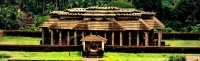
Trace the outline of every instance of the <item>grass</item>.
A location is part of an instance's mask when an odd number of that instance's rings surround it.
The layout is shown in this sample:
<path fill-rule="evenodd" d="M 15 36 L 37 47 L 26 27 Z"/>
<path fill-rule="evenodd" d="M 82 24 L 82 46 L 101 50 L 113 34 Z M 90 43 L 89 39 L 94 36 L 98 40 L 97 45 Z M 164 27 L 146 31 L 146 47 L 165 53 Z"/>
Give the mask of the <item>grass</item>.
<path fill-rule="evenodd" d="M 81 56 L 80 52 L 71 52 L 71 56 L 67 55 L 70 53 L 66 52 L 29 52 L 13 51 L 0 51 L 0 57 L 0 61 L 7 61 L 7 59 L 33 59 L 50 60 L 83 60 L 83 58 Z M 200 54 L 180 54 L 164 53 L 136 53 L 138 54 L 132 53 L 121 53 L 109 52 L 105 52 L 103 60 L 120 61 L 167 61 L 170 56 L 176 55 L 193 56 L 200 56 Z M 5 36 L 2 38 L 0 38 L 0 44 L 18 44 L 35 45 L 39 45 L 41 38 L 26 37 L 16 36 Z M 199 40 L 165 40 L 166 44 L 172 46 L 200 46 L 199 44 L 200 42 Z M 9 57 L 11 58 L 8 58 L 1 56 L 2 55 L 4 55 Z"/>
<path fill-rule="evenodd" d="M 1 61 L 7 61 L 7 59 L 28 59 L 35 60 L 33 59 L 44 60 L 82 60 L 85 59 L 81 57 L 81 53 L 79 52 L 71 52 L 71 54 L 69 57 L 69 53 L 67 51 L 63 52 L 29 52 L 13 51 L 0 51 L 0 55 L 3 55 L 10 56 L 10 58 L 0 58 Z M 191 56 L 200 56 L 200 54 L 181 54 L 165 53 L 136 53 L 138 54 L 134 53 L 121 53 L 117 52 L 119 53 L 113 52 L 105 52 L 104 56 L 105 57 L 101 59 L 103 60 L 112 61 L 166 61 L 168 60 L 170 56 L 178 55 Z"/>
<path fill-rule="evenodd" d="M 106 52 L 104 55 L 105 58 L 102 59 L 107 59 L 107 60 L 111 59 L 117 61 L 115 60 L 124 61 L 128 61 L 126 60 L 131 61 L 164 61 L 168 60 L 170 56 L 176 56 L 174 55 L 185 56 L 200 56 L 200 54 L 180 54 L 166 53 L 136 53 L 138 54 L 132 53 L 118 53 L 110 52 Z"/>
<path fill-rule="evenodd" d="M 196 46 L 200 47 L 200 40 L 164 40 L 166 43 L 166 45 L 175 46 Z"/>
<path fill-rule="evenodd" d="M 142 53 L 137 54 L 133 53 L 120 53 L 109 52 L 105 53 L 105 54 L 103 59 L 107 60 L 122 61 L 161 61 L 168 60 L 168 57 L 165 57 L 166 54 L 159 54 L 155 55 L 151 53 L 146 53 L 142 54 Z M 170 54 L 169 56 L 171 56 Z"/>
<path fill-rule="evenodd" d="M 2 54 L 10 56 L 10 58 L 1 58 L 5 60 L 6 59 L 28 59 L 35 60 L 33 59 L 44 60 L 68 60 L 66 59 L 73 60 L 79 60 L 83 59 L 80 54 L 80 52 L 70 52 L 70 57 L 68 52 L 27 52 L 13 51 L 0 51 L 0 54 Z"/>
<path fill-rule="evenodd" d="M 41 38 L 26 37 L 18 36 L 5 36 L 2 38 L 0 38 L 0 44 L 18 44 L 23 45 L 21 44 L 30 45 L 39 45 L 40 43 Z M 199 43 L 200 45 L 200 41 L 198 40 L 164 40 L 166 43 L 166 45 L 175 46 L 200 46 Z"/>
<path fill-rule="evenodd" d="M 5 36 L 2 38 L 0 38 L 0 44 L 15 44 L 24 45 L 22 44 L 31 45 L 39 45 L 40 43 L 41 38 L 28 37 L 16 36 Z"/>

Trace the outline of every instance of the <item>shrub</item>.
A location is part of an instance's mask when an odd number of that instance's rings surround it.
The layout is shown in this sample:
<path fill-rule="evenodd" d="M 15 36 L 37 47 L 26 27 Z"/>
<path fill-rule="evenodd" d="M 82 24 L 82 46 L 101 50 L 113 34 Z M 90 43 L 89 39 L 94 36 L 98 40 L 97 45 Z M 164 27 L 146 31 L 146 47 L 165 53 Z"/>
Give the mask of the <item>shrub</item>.
<path fill-rule="evenodd" d="M 164 28 L 163 32 L 176 32 L 176 31 L 169 27 L 165 28 Z"/>
<path fill-rule="evenodd" d="M 169 61 L 186 61 L 186 57 L 185 56 L 181 56 L 175 55 L 177 56 L 171 56 L 169 57 Z"/>

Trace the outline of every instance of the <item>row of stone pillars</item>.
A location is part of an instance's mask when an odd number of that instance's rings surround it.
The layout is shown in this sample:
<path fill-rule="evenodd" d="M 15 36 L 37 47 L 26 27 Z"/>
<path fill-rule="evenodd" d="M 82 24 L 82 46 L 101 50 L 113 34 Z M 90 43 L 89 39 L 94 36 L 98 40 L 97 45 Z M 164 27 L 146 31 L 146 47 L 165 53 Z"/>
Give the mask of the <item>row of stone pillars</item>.
<path fill-rule="evenodd" d="M 66 35 L 67 41 L 67 45 L 70 45 L 70 41 L 73 37 L 74 41 L 74 45 L 77 45 L 77 41 L 78 43 L 77 38 L 77 31 L 74 31 L 74 36 L 72 37 L 70 37 L 70 31 L 67 31 L 67 37 Z M 62 38 L 62 34 L 63 34 L 61 30 L 59 30 L 59 45 L 62 45 L 62 41 L 63 43 Z M 51 31 L 51 45 L 55 45 L 54 44 L 55 39 L 54 41 L 55 38 L 53 38 L 54 33 L 53 30 L 49 30 Z M 84 36 L 84 31 L 82 34 L 82 39 Z"/>
<path fill-rule="evenodd" d="M 67 45 L 70 45 L 70 40 L 73 38 L 74 40 L 74 45 L 77 45 L 78 44 L 77 41 L 78 43 L 77 38 L 77 31 L 74 31 L 74 36 L 75 37 L 70 37 L 70 31 L 67 31 L 67 37 L 66 35 L 67 41 Z M 56 30 L 50 29 L 50 40 L 51 44 L 50 42 L 51 45 L 55 45 L 55 38 L 54 37 L 55 33 L 53 32 Z M 48 39 L 48 38 L 45 34 L 49 33 L 47 32 L 49 31 L 44 31 L 48 29 L 44 28 L 42 30 L 42 44 L 45 44 L 44 40 L 45 42 L 45 39 Z M 63 43 L 62 38 L 62 34 L 63 34 L 61 30 L 57 30 L 59 33 L 59 45 L 62 45 L 62 41 Z M 82 35 L 81 35 L 83 39 L 84 35 L 84 31 L 82 31 Z M 47 40 L 47 41 L 48 41 L 49 40 Z"/>
<path fill-rule="evenodd" d="M 66 35 L 67 41 L 67 45 L 70 45 L 70 42 L 71 38 L 75 39 L 74 40 L 74 45 L 77 45 L 77 41 L 78 43 L 77 38 L 77 31 L 74 31 L 74 37 L 71 37 L 70 36 L 70 31 L 67 31 L 67 37 Z M 145 46 L 148 46 L 149 44 L 149 32 L 147 31 L 144 32 L 145 36 L 144 34 L 145 38 Z M 162 34 L 162 30 L 158 30 L 158 46 L 161 46 Z M 53 30 L 50 30 L 51 35 L 50 39 L 51 37 L 50 41 L 51 39 L 51 45 L 54 45 L 55 40 L 54 35 L 54 34 Z M 137 33 L 136 38 L 136 46 L 139 46 L 140 41 L 139 38 L 140 40 L 139 35 L 139 31 L 137 31 L 136 35 Z M 119 41 L 120 44 L 118 45 L 122 46 L 123 42 L 123 40 L 122 31 L 120 31 L 119 35 L 120 33 L 119 37 L 120 36 L 119 38 L 120 42 Z M 131 39 L 132 40 L 131 36 L 132 38 L 132 34 L 129 30 L 128 34 L 129 38 L 128 39 L 128 45 L 131 46 L 131 41 L 132 43 Z M 111 38 L 111 45 L 114 46 L 114 38 L 115 40 L 114 36 L 116 36 L 114 33 L 114 31 L 112 31 Z M 62 37 L 61 39 L 62 35 L 62 31 L 60 30 L 59 30 L 59 45 L 62 45 Z M 45 40 L 44 36 L 45 37 L 44 35 L 45 31 L 43 31 L 42 34 L 42 44 L 44 44 L 44 38 Z M 85 33 L 83 30 L 81 34 L 82 38 L 84 37 L 84 33 Z M 104 36 L 106 39 L 107 35 L 106 37 L 107 34 L 106 33 L 108 32 L 104 32 Z M 92 35 L 92 32 L 89 33 Z M 152 31 L 151 33 L 153 33 Z"/>
<path fill-rule="evenodd" d="M 130 37 L 132 37 L 132 33 L 130 32 L 128 32 L 129 38 L 128 37 L 128 42 L 129 44 L 127 45 L 131 46 L 131 42 L 132 38 Z M 145 32 L 145 46 L 148 46 L 148 32 Z M 123 38 L 122 33 L 121 31 L 119 36 L 121 37 L 119 38 L 120 42 L 119 41 L 120 45 L 121 47 L 123 43 Z M 137 41 L 136 44 L 138 47 L 139 45 L 139 32 L 138 30 L 136 34 L 137 34 L 136 38 L 137 36 L 137 40 L 135 41 Z M 112 32 L 112 46 L 114 46 L 114 40 L 115 38 L 114 39 L 114 35 L 115 37 L 114 32 Z"/>
<path fill-rule="evenodd" d="M 158 32 L 158 46 L 161 46 L 162 34 L 162 30 L 159 29 Z M 145 46 L 148 46 L 149 44 L 149 32 L 147 31 L 148 32 L 144 32 L 145 36 Z M 137 31 L 136 35 L 137 33 L 136 38 L 136 46 L 139 46 L 140 41 L 139 38 L 140 40 L 139 35 L 139 31 Z M 132 38 L 131 39 L 132 35 L 131 34 L 133 33 L 129 32 L 128 31 L 129 39 L 128 37 L 128 42 L 129 44 L 127 45 L 131 46 L 131 42 Z M 120 32 L 120 39 L 119 37 L 120 43 L 119 41 L 121 47 L 123 43 L 123 39 L 122 32 Z M 114 46 L 114 40 L 115 38 L 114 39 L 114 35 L 115 37 L 114 32 L 112 32 L 112 46 Z M 154 35 L 154 33 L 153 31 L 151 35 Z M 106 34 L 106 33 L 105 32 L 105 34 Z M 105 38 L 106 38 L 106 37 L 105 36 Z"/>

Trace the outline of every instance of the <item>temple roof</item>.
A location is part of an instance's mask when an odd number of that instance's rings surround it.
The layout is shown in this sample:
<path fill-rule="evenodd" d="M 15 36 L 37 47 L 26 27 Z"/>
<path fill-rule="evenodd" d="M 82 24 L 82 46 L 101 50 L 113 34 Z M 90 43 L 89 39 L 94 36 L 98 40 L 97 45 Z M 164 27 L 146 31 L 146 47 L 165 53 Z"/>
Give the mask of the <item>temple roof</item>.
<path fill-rule="evenodd" d="M 160 29 L 164 29 L 165 27 L 165 25 L 156 18 L 154 12 L 149 12 L 141 11 L 131 8 L 125 8 L 109 7 L 91 7 L 87 8 L 74 8 L 63 11 L 54 11 L 50 13 L 51 18 L 44 22 L 40 27 L 44 27 L 52 29 L 59 29 L 76 30 L 91 30 L 108 31 L 118 31 L 135 30 L 143 30 Z"/>
<path fill-rule="evenodd" d="M 150 25 L 151 29 L 164 29 L 165 27 L 165 25 L 158 20 L 158 19 L 154 17 L 153 19 L 144 20 L 148 25 L 149 27 Z"/>
<path fill-rule="evenodd" d="M 46 27 L 52 29 L 61 29 L 76 30 L 95 30 L 110 31 L 118 31 L 133 30 L 144 30 L 159 29 L 164 29 L 165 27 L 161 22 L 155 19 L 151 19 L 147 20 L 139 19 L 141 20 L 127 21 L 103 21 L 105 22 L 99 21 L 66 21 L 50 22 L 45 22 L 40 26 L 42 27 Z"/>
<path fill-rule="evenodd" d="M 153 20 L 152 19 L 150 23 L 150 21 L 146 21 L 146 22 L 142 20 L 138 20 L 136 21 L 118 21 L 114 22 L 110 21 L 105 22 L 95 21 L 96 22 L 92 21 L 84 21 L 86 22 L 82 21 L 67 21 L 51 22 L 44 22 L 41 26 L 41 27 L 45 27 L 53 29 L 62 29 L 77 30 L 95 30 L 110 31 L 118 31 L 133 30 L 146 30 L 157 29 L 161 29 L 164 27 L 159 26 L 160 24 Z M 147 22 L 149 23 L 146 23 Z"/>
<path fill-rule="evenodd" d="M 95 41 L 96 42 L 100 41 L 101 42 L 107 41 L 107 39 L 98 35 L 90 35 L 88 36 L 87 36 L 81 39 L 81 41 L 93 41 L 94 42 Z"/>

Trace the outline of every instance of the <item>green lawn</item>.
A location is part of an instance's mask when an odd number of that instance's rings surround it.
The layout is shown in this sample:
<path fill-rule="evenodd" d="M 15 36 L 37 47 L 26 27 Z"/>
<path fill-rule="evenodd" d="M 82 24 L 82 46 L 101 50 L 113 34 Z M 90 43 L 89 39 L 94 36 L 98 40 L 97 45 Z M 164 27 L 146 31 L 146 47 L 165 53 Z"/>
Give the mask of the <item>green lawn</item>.
<path fill-rule="evenodd" d="M 83 60 L 83 59 L 80 52 L 71 52 L 71 56 L 67 55 L 70 53 L 66 52 L 29 52 L 13 51 L 0 51 L 0 61 L 7 61 L 7 59 L 33 59 L 50 60 Z M 107 60 L 120 61 L 164 61 L 168 60 L 169 57 L 174 55 L 178 55 L 193 56 L 200 56 L 200 54 L 180 54 L 164 53 L 140 53 L 134 54 L 136 53 L 121 53 L 109 52 L 105 52 L 103 60 Z M 16 36 L 5 36 L 2 38 L 0 38 L 0 44 L 18 44 L 35 45 L 39 45 L 41 38 L 26 37 Z M 199 44 L 200 42 L 199 40 L 165 40 L 167 45 L 174 46 L 200 46 Z M 10 57 L 11 58 L 6 58 L 6 57 Z"/>
<path fill-rule="evenodd" d="M 16 36 L 5 36 L 2 38 L 0 38 L 0 44 L 19 44 L 34 45 L 39 45 L 41 38 L 26 37 Z M 164 40 L 166 43 L 166 45 L 175 46 L 200 46 L 200 40 Z"/>
<path fill-rule="evenodd" d="M 175 46 L 199 46 L 200 48 L 200 40 L 164 40 L 166 43 L 166 45 Z"/>
<path fill-rule="evenodd" d="M 110 52 L 106 52 L 103 59 L 107 60 L 120 61 L 163 61 L 168 60 L 169 56 L 173 56 L 170 54 L 161 54 L 147 53 L 136 53 L 138 54 L 132 53 L 118 53 Z"/>
<path fill-rule="evenodd" d="M 39 59 L 44 60 L 64 60 L 68 59 L 73 60 L 77 60 L 84 59 L 80 56 L 80 52 L 71 52 L 70 55 L 71 53 L 70 57 L 68 52 L 27 52 L 13 51 L 0 51 L 0 55 L 7 56 L 11 57 L 9 58 L 2 58 L 2 60 L 13 59 L 30 59 L 35 60 L 33 59 L 37 59 L 41 60 Z"/>
<path fill-rule="evenodd" d="M 12 51 L 0 51 L 0 56 L 1 54 L 0 59 L 0 61 L 7 61 L 7 59 L 30 59 L 35 60 L 33 59 L 46 60 L 83 60 L 82 56 L 81 58 L 81 53 L 79 52 L 71 52 L 71 54 L 69 57 L 69 53 L 67 51 L 63 52 L 28 52 Z M 164 53 L 136 53 L 138 54 L 132 53 L 121 53 L 109 52 L 105 52 L 104 56 L 105 57 L 101 59 L 103 60 L 107 60 L 120 61 L 136 61 L 134 60 L 141 61 L 164 61 L 168 60 L 169 57 L 174 55 L 178 55 L 193 56 L 200 56 L 200 54 L 180 54 Z M 1 57 L 5 57 L 6 56 L 11 57 L 9 58 L 1 58 Z"/>
<path fill-rule="evenodd" d="M 5 36 L 2 38 L 0 38 L 0 44 L 19 44 L 24 45 L 22 44 L 31 45 L 39 45 L 40 43 L 41 38 L 28 37 L 14 36 Z"/>

